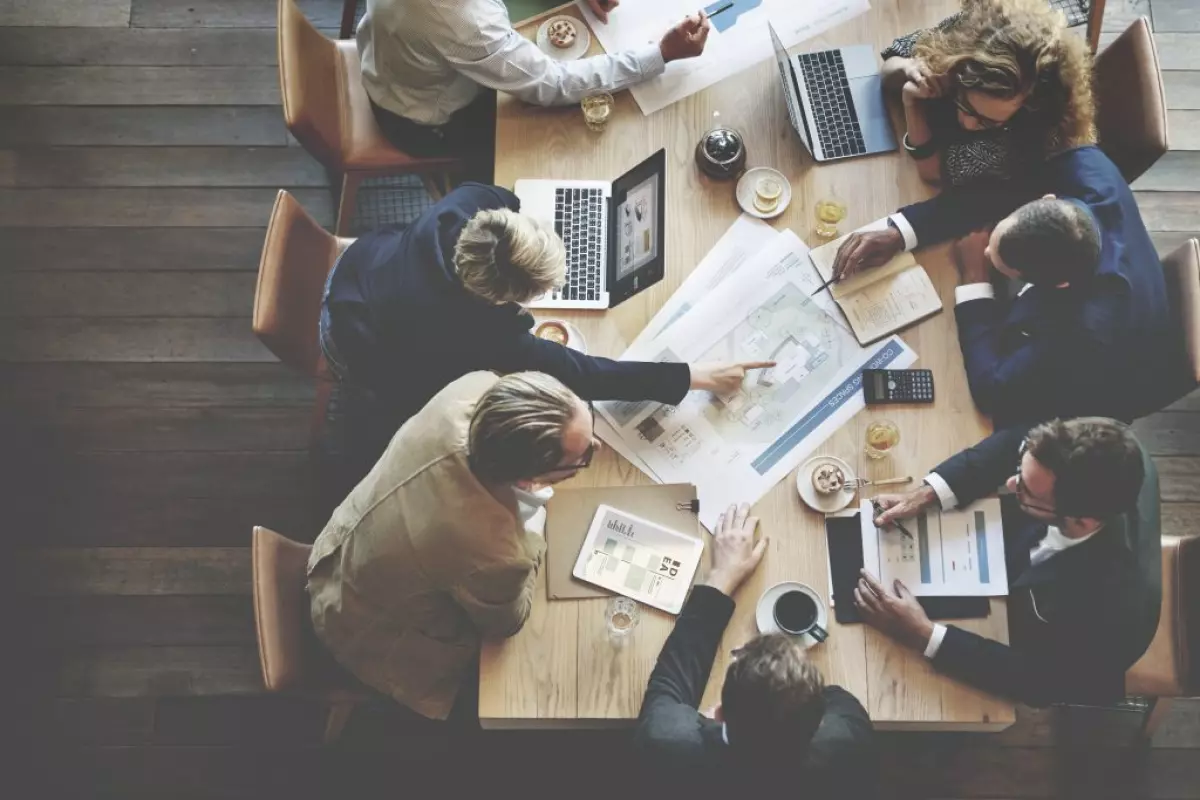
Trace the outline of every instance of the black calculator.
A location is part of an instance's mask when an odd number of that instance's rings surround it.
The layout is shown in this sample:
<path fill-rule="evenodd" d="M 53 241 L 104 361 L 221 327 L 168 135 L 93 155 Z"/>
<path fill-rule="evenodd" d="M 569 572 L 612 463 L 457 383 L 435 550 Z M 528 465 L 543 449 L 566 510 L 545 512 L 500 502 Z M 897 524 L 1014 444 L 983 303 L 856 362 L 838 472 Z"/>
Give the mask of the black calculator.
<path fill-rule="evenodd" d="M 895 370 L 863 370 L 863 388 L 866 404 L 913 403 L 932 403 L 934 399 L 934 384 L 931 370 L 925 369 Z"/>

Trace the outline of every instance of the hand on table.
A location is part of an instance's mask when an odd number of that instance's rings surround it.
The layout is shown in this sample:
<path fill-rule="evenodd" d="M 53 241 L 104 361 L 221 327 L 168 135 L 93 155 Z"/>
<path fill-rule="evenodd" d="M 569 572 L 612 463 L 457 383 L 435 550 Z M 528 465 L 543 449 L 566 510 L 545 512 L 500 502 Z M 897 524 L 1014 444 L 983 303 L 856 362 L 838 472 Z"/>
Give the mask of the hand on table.
<path fill-rule="evenodd" d="M 703 52 L 711 26 L 706 14 L 702 11 L 695 15 L 690 15 L 666 33 L 660 43 L 660 50 L 665 63 L 698 56 Z"/>
<path fill-rule="evenodd" d="M 713 536 L 711 548 L 711 568 L 703 583 L 717 589 L 728 596 L 732 596 L 737 589 L 754 571 L 763 557 L 769 540 L 765 536 L 756 540 L 756 531 L 759 521 L 757 517 L 749 516 L 749 504 L 732 505 L 720 516 Z"/>
<path fill-rule="evenodd" d="M 901 520 L 913 517 L 925 509 L 939 502 L 935 491 L 927 483 L 905 494 L 882 494 L 875 497 L 874 501 L 885 510 L 873 521 L 876 526 L 882 528 L 892 524 L 896 520 Z"/>
<path fill-rule="evenodd" d="M 608 23 L 608 13 L 616 8 L 620 4 L 620 0 L 587 0 L 588 5 L 600 22 L 604 23 Z"/>
<path fill-rule="evenodd" d="M 903 644 L 919 651 L 924 650 L 933 632 L 933 625 L 924 610 L 906 586 L 899 580 L 895 581 L 891 591 L 886 590 L 865 568 L 854 593 L 856 607 L 865 622 Z"/>
<path fill-rule="evenodd" d="M 952 254 L 959 276 L 960 285 L 990 282 L 992 267 L 991 262 L 985 251 L 989 243 L 990 231 L 983 230 L 974 232 L 956 241 L 952 247 Z"/>
<path fill-rule="evenodd" d="M 718 395 L 728 394 L 740 389 L 749 370 L 775 367 L 776 362 L 771 361 L 733 363 L 717 362 L 708 362 L 690 365 L 690 390 L 706 390 Z"/>
<path fill-rule="evenodd" d="M 886 263 L 903 250 L 905 244 L 903 236 L 899 230 L 890 225 L 884 230 L 868 231 L 852 233 L 841 246 L 836 255 L 833 266 L 833 276 L 836 281 L 840 281 L 860 271 L 880 266 Z"/>

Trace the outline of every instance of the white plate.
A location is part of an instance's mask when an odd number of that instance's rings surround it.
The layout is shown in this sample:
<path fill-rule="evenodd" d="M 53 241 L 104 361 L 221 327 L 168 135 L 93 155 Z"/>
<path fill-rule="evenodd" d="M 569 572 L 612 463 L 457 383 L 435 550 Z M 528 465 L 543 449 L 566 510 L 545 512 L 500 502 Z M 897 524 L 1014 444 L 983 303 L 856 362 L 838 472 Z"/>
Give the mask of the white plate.
<path fill-rule="evenodd" d="M 536 43 L 543 52 L 555 60 L 566 61 L 579 59 L 586 53 L 590 45 L 590 33 L 585 23 L 575 17 L 564 15 L 559 15 L 546 20 L 539 28 L 536 35 Z M 568 21 L 574 25 L 577 35 L 575 42 L 570 48 L 558 48 L 549 41 L 548 34 L 548 29 L 551 24 L 559 20 Z"/>
<path fill-rule="evenodd" d="M 817 603 L 817 625 L 828 632 L 828 611 L 825 603 L 814 589 L 803 583 L 790 581 L 777 584 L 767 589 L 760 599 L 756 607 L 755 617 L 758 630 L 763 634 L 782 633 L 774 619 L 773 609 L 777 598 L 787 591 L 798 590 L 810 596 Z M 792 636 L 806 649 L 819 643 L 815 638 L 808 634 Z"/>
<path fill-rule="evenodd" d="M 830 515 L 848 506 L 855 496 L 855 492 L 843 489 L 838 492 L 826 495 L 817 492 L 811 481 L 814 470 L 823 464 L 833 464 L 842 469 L 847 482 L 853 481 L 855 477 L 853 470 L 847 462 L 834 456 L 820 455 L 812 458 L 802 464 L 798 469 L 796 475 L 796 486 L 801 499 L 813 510 Z"/>
<path fill-rule="evenodd" d="M 792 190 L 789 182 L 785 176 L 775 169 L 764 167 L 755 167 L 744 173 L 737 183 L 736 192 L 737 201 L 742 210 L 752 216 L 762 219 L 771 219 L 780 215 L 789 206 L 792 195 Z M 756 194 L 756 186 L 759 180 L 767 177 L 773 177 L 781 183 L 782 189 L 778 204 L 773 212 L 766 213 L 759 211 L 754 205 Z"/>
<path fill-rule="evenodd" d="M 564 326 L 568 334 L 568 341 L 566 346 L 587 356 L 588 352 L 586 340 L 577 327 L 572 323 L 564 319 L 558 318 L 537 318 L 534 327 L 531 331 L 535 335 L 534 331 L 543 323 L 552 322 Z"/>

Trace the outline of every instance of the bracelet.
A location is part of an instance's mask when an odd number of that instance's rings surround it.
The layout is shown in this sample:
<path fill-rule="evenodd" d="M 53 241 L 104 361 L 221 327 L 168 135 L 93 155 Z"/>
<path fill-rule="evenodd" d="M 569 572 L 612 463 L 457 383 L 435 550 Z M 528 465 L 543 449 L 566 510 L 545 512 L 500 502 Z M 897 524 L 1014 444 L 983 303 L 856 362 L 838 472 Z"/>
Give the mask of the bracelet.
<path fill-rule="evenodd" d="M 912 159 L 917 160 L 923 160 L 932 157 L 938 152 L 938 148 L 935 139 L 931 139 L 927 142 L 917 146 L 911 145 L 907 131 L 902 138 L 903 147 Z"/>

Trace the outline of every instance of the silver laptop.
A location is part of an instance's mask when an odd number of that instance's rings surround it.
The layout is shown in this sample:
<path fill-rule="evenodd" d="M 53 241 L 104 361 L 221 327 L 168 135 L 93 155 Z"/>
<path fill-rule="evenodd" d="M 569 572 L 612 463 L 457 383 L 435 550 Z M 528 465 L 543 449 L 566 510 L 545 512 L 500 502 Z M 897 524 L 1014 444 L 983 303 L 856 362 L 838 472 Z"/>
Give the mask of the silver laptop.
<path fill-rule="evenodd" d="M 553 226 L 566 246 L 566 284 L 561 288 L 527 304 L 530 308 L 608 309 L 662 280 L 664 275 L 665 213 L 665 150 L 660 150 L 614 182 L 567 180 L 518 180 L 513 189 L 521 203 L 521 211 Z"/>
<path fill-rule="evenodd" d="M 773 26 L 769 26 L 778 64 L 790 121 L 815 161 L 819 162 L 896 150 L 897 146 L 885 105 L 875 55 L 870 46 L 861 45 L 789 56 Z"/>

